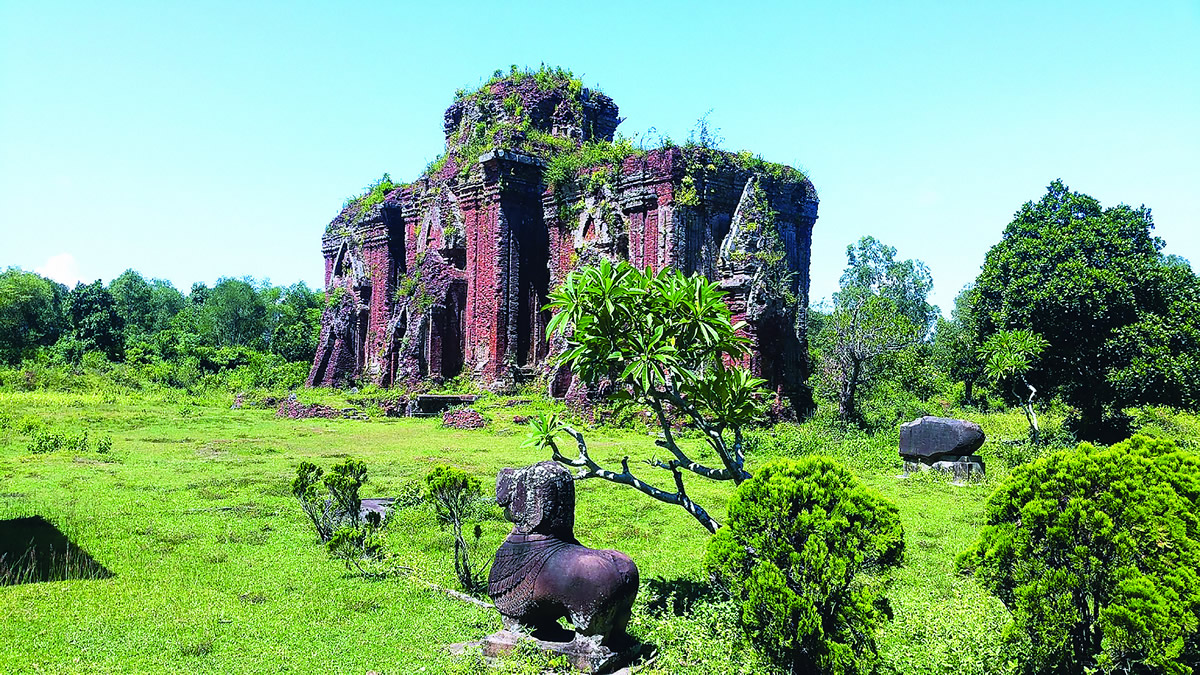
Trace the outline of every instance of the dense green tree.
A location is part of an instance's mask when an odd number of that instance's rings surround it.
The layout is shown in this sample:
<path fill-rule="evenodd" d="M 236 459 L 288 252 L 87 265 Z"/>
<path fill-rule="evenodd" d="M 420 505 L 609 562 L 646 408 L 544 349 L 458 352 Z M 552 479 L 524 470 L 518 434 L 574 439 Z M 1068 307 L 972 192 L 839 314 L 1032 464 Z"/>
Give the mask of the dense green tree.
<path fill-rule="evenodd" d="M 1200 408 L 1200 279 L 1185 262 L 1173 261 L 1167 258 L 1161 267 L 1151 267 L 1146 283 L 1147 297 L 1137 321 L 1114 330 L 1102 351 L 1101 359 L 1110 366 L 1106 378 L 1116 406 L 1159 404 L 1195 409 Z"/>
<path fill-rule="evenodd" d="M 187 304 L 187 298 L 168 281 L 160 279 L 154 279 L 149 282 L 151 290 L 151 304 L 152 318 L 148 330 L 155 331 L 160 331 L 168 328 L 173 317 L 185 308 Z"/>
<path fill-rule="evenodd" d="M 1012 610 L 1012 637 L 1020 650 L 1026 673 L 1067 673 L 1104 672 L 1189 674 L 1200 666 L 1200 457 L 1178 449 L 1172 441 L 1136 436 L 1111 448 L 1099 448 L 1085 443 L 1017 468 L 989 500 L 986 525 L 976 543 L 957 560 L 961 571 L 972 573 Z"/>
<path fill-rule="evenodd" d="M 611 390 L 614 399 L 646 406 L 653 414 L 664 436 L 655 443 L 669 454 L 666 459 L 653 458 L 648 464 L 672 472 L 675 490 L 663 490 L 634 476 L 625 457 L 619 472 L 606 469 L 590 457 L 582 434 L 561 422 L 555 415 L 534 419 L 527 444 L 551 451 L 554 460 L 579 468 L 578 478 L 598 477 L 632 487 L 660 501 L 681 506 L 711 532 L 716 532 L 719 523 L 688 496 L 683 478 L 684 470 L 713 480 L 729 480 L 739 484 L 751 475 L 744 469 L 743 426 L 759 416 L 763 380 L 752 377 L 746 368 L 728 364 L 741 362 L 747 354 L 747 340 L 738 334 L 717 285 L 699 276 L 686 276 L 675 270 L 640 270 L 624 262 L 614 266 L 607 261 L 573 271 L 551 297 L 550 308 L 556 311 L 547 331 L 566 340 L 567 348 L 560 358 L 585 382 Z M 706 466 L 695 461 L 677 441 L 673 419 L 682 418 L 702 436 L 720 466 Z M 577 442 L 578 454 L 574 459 L 562 455 L 555 440 L 560 431 L 568 434 Z"/>
<path fill-rule="evenodd" d="M 823 328 L 816 338 L 820 356 L 820 376 L 826 389 L 832 389 L 837 395 L 839 415 L 845 421 L 857 421 L 860 417 L 859 396 L 863 388 L 873 382 L 880 374 L 882 361 L 880 357 L 914 347 L 918 343 L 920 329 L 897 310 L 890 299 L 870 294 L 857 294 L 840 298 L 840 305 L 825 319 Z"/>
<path fill-rule="evenodd" d="M 924 264 L 913 260 L 895 261 L 895 249 L 884 245 L 871 237 L 865 237 L 847 249 L 848 264 L 841 278 L 839 291 L 834 294 L 834 311 L 822 317 L 814 341 L 818 358 L 821 389 L 836 396 L 840 415 L 846 421 L 860 420 L 859 399 L 862 391 L 897 362 L 884 357 L 917 347 L 937 311 L 925 300 L 933 282 Z M 898 359 L 912 363 L 912 359 Z"/>
<path fill-rule="evenodd" d="M 188 301 L 194 305 L 203 305 L 211 291 L 204 282 L 194 282 L 191 287 L 188 297 Z"/>
<path fill-rule="evenodd" d="M 124 321 L 117 309 L 117 305 L 113 296 L 99 279 L 90 284 L 78 283 L 66 297 L 66 309 L 70 320 L 73 336 L 82 352 L 99 351 L 111 360 L 119 360 L 123 359 L 124 341 Z"/>
<path fill-rule="evenodd" d="M 1037 369 L 1028 376 L 1043 392 L 1058 394 L 1079 411 L 1079 431 L 1088 438 L 1104 432 L 1104 421 L 1123 405 L 1150 402 L 1124 372 L 1154 371 L 1154 376 L 1175 382 L 1200 381 L 1200 372 L 1184 350 L 1194 342 L 1196 314 L 1170 314 L 1192 308 L 1191 292 L 1181 292 L 1177 287 L 1194 288 L 1194 275 L 1186 267 L 1159 255 L 1163 242 L 1150 234 L 1153 226 L 1149 208 L 1120 205 L 1106 209 L 1090 196 L 1070 191 L 1061 181 L 1054 181 L 1041 201 L 1025 203 L 1005 230 L 1003 237 L 988 253 L 976 286 L 979 295 L 975 315 L 978 324 L 977 345 L 1002 329 L 1027 329 L 1043 336 L 1050 343 Z M 1174 387 L 1154 397 L 1159 402 L 1182 405 L 1194 400 L 1195 389 Z M 1161 354 L 1154 362 L 1138 361 L 1138 353 Z M 1170 323 L 1182 322 L 1189 327 L 1177 331 Z"/>
<path fill-rule="evenodd" d="M 219 281 L 208 294 L 198 312 L 197 323 L 209 343 L 219 347 L 241 346 L 255 349 L 264 347 L 267 339 L 267 307 L 255 288 L 247 281 L 227 278 Z"/>
<path fill-rule="evenodd" d="M 154 313 L 152 287 L 141 274 L 132 269 L 128 269 L 110 283 L 108 288 L 116 304 L 116 310 L 121 317 L 127 330 L 137 332 L 145 332 L 153 329 Z"/>
<path fill-rule="evenodd" d="M 271 287 L 263 290 L 261 295 L 268 310 L 267 319 L 270 351 L 290 361 L 313 361 L 319 335 L 322 305 L 322 294 L 312 291 L 303 281 L 288 287 Z"/>
<path fill-rule="evenodd" d="M 67 326 L 60 306 L 66 293 L 65 287 L 35 273 L 22 271 L 18 268 L 9 268 L 0 274 L 0 363 L 14 363 L 31 354 L 36 348 L 52 345 Z"/>
<path fill-rule="evenodd" d="M 826 457 L 774 460 L 741 485 L 730 504 L 728 523 L 710 539 L 705 560 L 707 568 L 727 585 L 740 609 L 740 620 L 752 642 L 776 663 L 797 673 L 870 673 L 876 660 L 875 635 L 886 618 L 884 592 L 889 572 L 903 562 L 904 536 L 897 508 L 860 484 L 850 472 Z"/>
<path fill-rule="evenodd" d="M 930 328 L 937 314 L 937 309 L 926 301 L 932 288 L 932 277 L 927 267 L 919 260 L 895 260 L 897 250 L 869 236 L 861 238 L 856 244 L 849 245 L 846 252 L 848 264 L 840 279 L 840 291 L 834 296 L 835 304 L 844 305 L 852 301 L 851 296 L 862 294 L 876 295 L 888 299 L 899 313 L 920 329 L 922 339 Z"/>
<path fill-rule="evenodd" d="M 975 340 L 977 330 L 973 307 L 978 297 L 973 285 L 967 285 L 956 298 L 955 306 L 949 319 L 938 316 L 932 346 L 932 359 L 936 368 L 953 382 L 962 382 L 964 386 L 965 403 L 971 403 L 974 397 L 974 386 L 983 375 L 983 360 L 979 357 Z"/>

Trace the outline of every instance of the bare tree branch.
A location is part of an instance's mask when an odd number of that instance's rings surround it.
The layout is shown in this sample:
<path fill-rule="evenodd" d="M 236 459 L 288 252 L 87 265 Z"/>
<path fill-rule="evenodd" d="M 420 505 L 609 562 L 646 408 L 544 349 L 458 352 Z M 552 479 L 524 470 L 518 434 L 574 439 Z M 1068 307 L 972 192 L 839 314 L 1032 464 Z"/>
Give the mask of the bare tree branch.
<path fill-rule="evenodd" d="M 675 442 L 671 426 L 666 416 L 660 400 L 651 397 L 648 401 L 658 417 L 659 423 L 664 432 L 664 437 L 655 441 L 655 444 L 671 452 L 675 459 L 666 463 L 656 460 L 650 461 L 652 465 L 671 470 L 678 468 L 686 469 L 701 476 L 716 480 L 732 480 L 735 476 L 727 469 L 716 469 L 702 465 L 690 459 L 678 446 Z"/>
<path fill-rule="evenodd" d="M 604 468 L 590 458 L 583 435 L 571 427 L 563 425 L 561 429 L 576 440 L 578 451 L 577 457 L 573 459 L 563 456 L 553 438 L 549 440 L 553 459 L 559 463 L 579 468 L 575 479 L 600 478 L 612 482 L 630 486 L 645 494 L 665 503 L 681 506 L 697 520 L 711 533 L 715 533 L 720 526 L 706 511 L 687 496 L 679 467 L 672 468 L 676 486 L 676 492 L 672 493 L 649 484 L 633 475 L 629 468 L 627 455 L 621 460 L 622 471 L 618 473 Z"/>
<path fill-rule="evenodd" d="M 744 458 L 730 453 L 721 432 L 710 424 L 693 404 L 684 399 L 672 383 L 668 383 L 667 389 L 661 391 L 655 390 L 651 403 L 655 406 L 660 418 L 660 424 L 665 430 L 669 429 L 659 399 L 665 400 L 673 406 L 689 415 L 723 463 L 725 467 L 724 471 L 728 478 L 720 478 L 724 480 L 733 479 L 736 485 L 751 477 L 743 468 Z"/>

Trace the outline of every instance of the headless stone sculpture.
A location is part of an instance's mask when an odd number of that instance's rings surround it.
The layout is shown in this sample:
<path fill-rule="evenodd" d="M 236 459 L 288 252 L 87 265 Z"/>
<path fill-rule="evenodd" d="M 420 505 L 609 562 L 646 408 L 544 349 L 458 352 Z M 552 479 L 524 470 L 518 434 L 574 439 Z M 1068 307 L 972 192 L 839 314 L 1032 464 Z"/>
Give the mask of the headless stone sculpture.
<path fill-rule="evenodd" d="M 629 556 L 617 551 L 590 549 L 580 544 L 573 533 L 575 493 L 571 473 L 557 463 L 546 461 L 521 469 L 503 469 L 497 478 L 497 500 L 515 526 L 497 552 L 489 577 L 488 593 L 498 609 L 508 633 L 530 632 L 534 638 L 544 638 L 563 632 L 557 620 L 564 616 L 575 626 L 576 634 L 570 643 L 558 643 L 579 669 L 592 673 L 617 656 L 607 646 L 622 641 L 640 580 L 637 568 Z"/>

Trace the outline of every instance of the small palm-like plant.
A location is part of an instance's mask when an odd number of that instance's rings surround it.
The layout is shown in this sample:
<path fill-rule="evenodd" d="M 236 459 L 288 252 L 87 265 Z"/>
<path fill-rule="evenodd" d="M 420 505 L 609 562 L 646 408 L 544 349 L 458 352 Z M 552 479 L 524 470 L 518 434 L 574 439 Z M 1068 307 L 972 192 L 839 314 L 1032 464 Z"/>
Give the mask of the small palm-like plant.
<path fill-rule="evenodd" d="M 1030 428 L 1032 442 L 1036 445 L 1039 441 L 1039 430 L 1037 418 L 1033 403 L 1037 390 L 1027 380 L 1025 376 L 1036 359 L 1049 344 L 1042 336 L 1025 329 L 1000 331 L 990 336 L 978 350 L 984 361 L 984 372 L 986 377 L 996 384 L 1007 381 L 1012 384 L 1013 392 L 1022 403 Z M 1024 386 L 1028 393 L 1027 397 L 1019 390 L 1019 386 Z"/>

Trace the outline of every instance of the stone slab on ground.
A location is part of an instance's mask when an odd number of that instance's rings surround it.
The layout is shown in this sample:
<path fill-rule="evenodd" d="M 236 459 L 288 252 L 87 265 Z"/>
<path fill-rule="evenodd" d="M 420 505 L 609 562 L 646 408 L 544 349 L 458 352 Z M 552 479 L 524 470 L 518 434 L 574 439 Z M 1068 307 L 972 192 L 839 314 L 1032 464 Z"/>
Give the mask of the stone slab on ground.
<path fill-rule="evenodd" d="M 407 412 L 408 416 L 425 417 L 436 416 L 451 408 L 468 405 L 478 400 L 479 396 L 475 395 L 440 395 L 422 394 L 409 401 Z"/>
<path fill-rule="evenodd" d="M 953 456 L 943 455 L 937 461 L 931 462 L 905 460 L 904 465 L 905 476 L 915 472 L 930 470 L 951 474 L 956 484 L 963 484 L 972 480 L 982 480 L 985 475 L 985 464 L 983 459 L 977 455 Z"/>
<path fill-rule="evenodd" d="M 388 513 L 396 498 L 369 498 L 360 500 L 360 518 L 365 521 L 370 513 L 376 513 L 380 516 L 381 522 L 387 519 Z"/>

